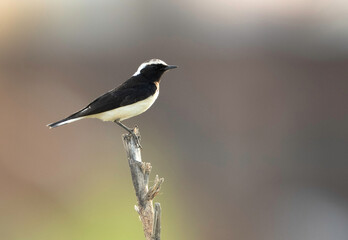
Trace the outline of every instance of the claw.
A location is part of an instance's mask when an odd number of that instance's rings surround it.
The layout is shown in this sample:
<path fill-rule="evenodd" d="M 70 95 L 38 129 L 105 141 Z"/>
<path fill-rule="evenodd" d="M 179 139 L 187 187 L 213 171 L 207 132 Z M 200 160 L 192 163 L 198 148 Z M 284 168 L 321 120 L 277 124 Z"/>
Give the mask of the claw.
<path fill-rule="evenodd" d="M 132 134 L 135 140 L 135 142 L 138 148 L 142 149 L 142 147 L 140 143 L 140 137 L 138 136 L 133 132 Z"/>
<path fill-rule="evenodd" d="M 136 133 L 136 129 L 138 129 L 138 125 L 137 127 L 136 125 L 134 129 L 131 129 L 126 126 L 119 121 L 117 120 L 114 121 L 114 122 L 123 128 L 127 131 L 129 132 L 129 134 L 133 135 L 135 142 L 138 148 L 142 149 L 142 147 L 140 143 L 140 135 L 139 137 Z"/>
<path fill-rule="evenodd" d="M 137 135 L 134 130 L 136 129 L 132 129 L 131 131 L 131 135 L 132 135 L 135 141 L 137 147 L 141 149 L 142 149 L 142 147 L 140 143 L 140 136 Z"/>

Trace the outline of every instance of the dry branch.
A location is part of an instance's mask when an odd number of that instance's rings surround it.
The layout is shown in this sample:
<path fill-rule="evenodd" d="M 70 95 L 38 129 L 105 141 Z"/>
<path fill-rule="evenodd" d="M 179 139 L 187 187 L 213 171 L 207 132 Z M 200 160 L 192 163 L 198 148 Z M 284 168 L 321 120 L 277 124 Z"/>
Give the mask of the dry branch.
<path fill-rule="evenodd" d="M 160 240 L 160 233 L 161 229 L 160 222 L 161 208 L 159 203 L 155 203 L 155 207 L 154 209 L 152 201 L 159 192 L 161 185 L 165 179 L 160 178 L 156 175 L 153 187 L 148 187 L 149 180 L 149 176 L 152 168 L 150 163 L 142 162 L 141 155 L 141 149 L 137 146 L 137 142 L 134 135 L 130 134 L 123 134 L 123 140 L 124 146 L 126 150 L 127 155 L 133 183 L 138 203 L 135 207 L 135 209 L 139 215 L 141 221 L 142 221 L 144 233 L 147 240 Z M 133 131 L 134 131 L 135 135 L 140 138 L 139 128 L 135 127 Z"/>

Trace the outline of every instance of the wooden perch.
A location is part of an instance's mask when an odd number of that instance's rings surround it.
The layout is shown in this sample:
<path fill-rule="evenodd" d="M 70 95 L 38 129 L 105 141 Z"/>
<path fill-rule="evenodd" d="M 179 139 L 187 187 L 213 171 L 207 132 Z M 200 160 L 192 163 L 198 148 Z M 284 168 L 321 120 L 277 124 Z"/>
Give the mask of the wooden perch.
<path fill-rule="evenodd" d="M 144 233 L 147 240 L 160 240 L 161 223 L 160 219 L 161 211 L 161 207 L 159 203 L 155 203 L 155 207 L 154 209 L 152 201 L 159 192 L 161 185 L 165 179 L 160 178 L 156 175 L 153 187 L 148 187 L 149 180 L 149 176 L 152 168 L 150 163 L 142 162 L 141 155 L 141 150 L 138 146 L 134 135 L 130 134 L 123 134 L 123 140 L 124 146 L 126 150 L 127 155 L 133 183 L 138 203 L 135 207 L 135 209 L 139 215 L 141 221 L 142 221 Z M 135 127 L 133 131 L 138 138 L 140 138 L 140 135 L 138 127 Z"/>

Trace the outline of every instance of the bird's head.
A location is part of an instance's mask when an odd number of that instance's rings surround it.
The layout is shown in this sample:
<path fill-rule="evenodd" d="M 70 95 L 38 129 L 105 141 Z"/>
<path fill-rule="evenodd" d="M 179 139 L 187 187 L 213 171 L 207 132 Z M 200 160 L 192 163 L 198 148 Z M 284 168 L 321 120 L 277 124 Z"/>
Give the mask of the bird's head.
<path fill-rule="evenodd" d="M 143 63 L 139 66 L 137 70 L 133 75 L 133 76 L 142 75 L 148 79 L 149 80 L 154 82 L 159 80 L 164 72 L 168 70 L 177 68 L 177 66 L 173 65 L 169 65 L 167 64 L 163 61 L 159 59 L 152 59 Z"/>

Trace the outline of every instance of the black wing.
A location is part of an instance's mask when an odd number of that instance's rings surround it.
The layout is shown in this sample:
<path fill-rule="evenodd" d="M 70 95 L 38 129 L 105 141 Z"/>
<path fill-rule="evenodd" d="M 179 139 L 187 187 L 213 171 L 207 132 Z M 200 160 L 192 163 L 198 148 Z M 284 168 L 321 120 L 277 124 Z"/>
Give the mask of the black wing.
<path fill-rule="evenodd" d="M 156 85 L 152 83 L 125 84 L 126 83 L 110 91 L 96 99 L 85 108 L 78 112 L 70 116 L 74 118 L 97 114 L 103 112 L 115 109 L 119 107 L 126 106 L 145 99 L 153 95 L 156 91 Z"/>
<path fill-rule="evenodd" d="M 92 115 L 111 110 L 124 106 L 129 105 L 134 103 L 145 99 L 151 96 L 156 92 L 157 88 L 155 84 L 151 82 L 145 81 L 141 75 L 131 77 L 129 80 L 128 80 L 118 87 L 110 91 L 96 99 L 86 107 L 79 111 L 71 115 L 66 118 L 54 123 L 47 125 L 51 128 L 57 127 L 65 124 L 74 119 L 81 117 Z"/>

